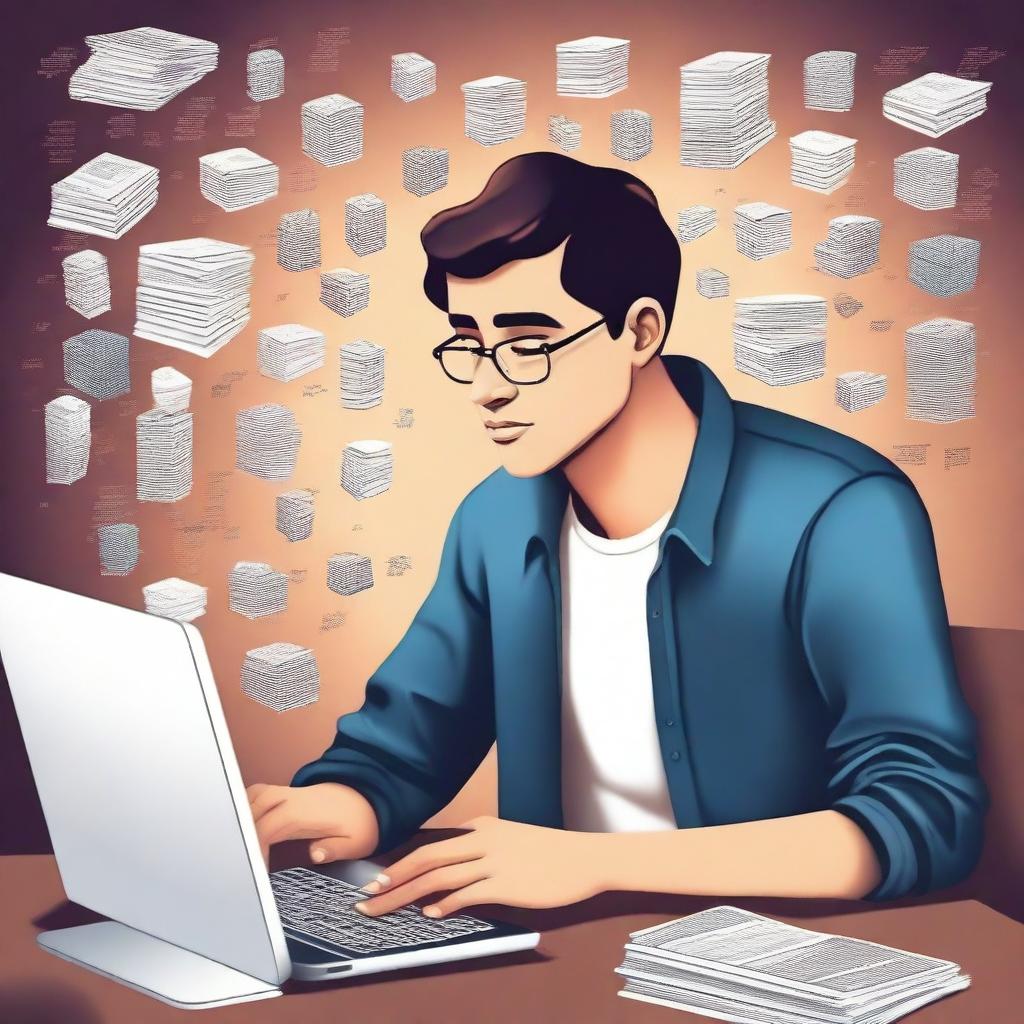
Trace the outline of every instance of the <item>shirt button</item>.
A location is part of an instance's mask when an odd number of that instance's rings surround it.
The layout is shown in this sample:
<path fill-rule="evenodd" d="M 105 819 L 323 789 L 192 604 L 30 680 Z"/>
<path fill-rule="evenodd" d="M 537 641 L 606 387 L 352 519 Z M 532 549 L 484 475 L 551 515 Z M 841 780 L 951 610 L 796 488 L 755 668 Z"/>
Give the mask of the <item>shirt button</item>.
<path fill-rule="evenodd" d="M 675 723 L 673 719 L 669 718 L 665 720 L 665 725 L 669 727 L 673 727 Z"/>
<path fill-rule="evenodd" d="M 680 752 L 677 750 L 673 750 L 671 753 L 671 759 L 674 761 L 678 761 L 680 758 Z"/>
<path fill-rule="evenodd" d="M 652 611 L 652 617 L 656 619 L 660 617 L 661 611 L 657 608 Z"/>

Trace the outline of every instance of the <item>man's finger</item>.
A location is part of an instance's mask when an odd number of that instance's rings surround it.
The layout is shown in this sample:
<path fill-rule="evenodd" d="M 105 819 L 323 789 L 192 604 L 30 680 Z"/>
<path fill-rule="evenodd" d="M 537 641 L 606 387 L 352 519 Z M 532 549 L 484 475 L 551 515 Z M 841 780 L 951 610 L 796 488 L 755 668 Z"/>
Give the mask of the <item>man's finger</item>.
<path fill-rule="evenodd" d="M 317 864 L 324 864 L 340 860 L 355 859 L 361 851 L 357 850 L 355 841 L 352 836 L 334 836 L 315 839 L 310 845 L 310 859 Z"/>
<path fill-rule="evenodd" d="M 261 792 L 249 802 L 254 821 L 258 821 L 262 816 L 285 801 L 288 796 L 288 787 L 265 786 Z"/>
<path fill-rule="evenodd" d="M 378 875 L 378 884 L 381 890 L 403 884 L 424 873 L 452 864 L 475 860 L 483 855 L 483 850 L 479 848 L 479 842 L 471 834 L 426 844 L 414 850 L 385 869 L 382 874 L 386 882 Z"/>
<path fill-rule="evenodd" d="M 279 805 L 263 815 L 255 824 L 260 842 L 269 845 L 292 838 L 303 838 L 291 812 L 286 805 Z"/>
<path fill-rule="evenodd" d="M 476 860 L 450 865 L 424 873 L 401 885 L 390 887 L 382 894 L 356 904 L 356 909 L 371 916 L 388 913 L 414 902 L 432 893 L 445 892 L 467 886 L 488 877 L 483 858 Z"/>
<path fill-rule="evenodd" d="M 247 796 L 250 803 L 259 795 L 259 793 L 269 788 L 268 784 L 258 783 L 248 786 L 246 790 Z"/>
<path fill-rule="evenodd" d="M 441 917 L 458 912 L 467 907 L 484 904 L 501 902 L 489 877 L 452 892 L 438 901 L 423 907 L 423 913 L 428 917 Z"/>

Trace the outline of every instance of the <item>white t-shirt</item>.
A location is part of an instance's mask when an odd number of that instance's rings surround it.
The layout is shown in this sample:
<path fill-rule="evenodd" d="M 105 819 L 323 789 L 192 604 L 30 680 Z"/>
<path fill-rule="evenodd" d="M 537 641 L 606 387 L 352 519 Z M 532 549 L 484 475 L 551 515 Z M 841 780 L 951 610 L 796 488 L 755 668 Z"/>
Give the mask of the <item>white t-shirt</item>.
<path fill-rule="evenodd" d="M 660 749 L 654 709 L 647 625 L 647 585 L 657 558 L 659 539 L 671 516 L 672 509 L 646 529 L 630 537 L 610 539 L 588 531 L 579 520 L 570 497 L 560 533 L 560 564 L 562 595 L 562 800 L 564 827 L 569 830 L 603 832 L 644 831 L 676 828 Z"/>

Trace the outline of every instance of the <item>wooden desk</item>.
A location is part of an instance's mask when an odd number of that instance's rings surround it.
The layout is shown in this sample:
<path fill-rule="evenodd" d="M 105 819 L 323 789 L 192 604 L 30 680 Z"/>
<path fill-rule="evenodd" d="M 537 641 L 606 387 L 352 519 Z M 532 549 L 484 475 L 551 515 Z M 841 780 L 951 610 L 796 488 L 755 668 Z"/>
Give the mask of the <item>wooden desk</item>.
<path fill-rule="evenodd" d="M 614 893 L 558 910 L 536 911 L 490 908 L 485 913 L 527 924 L 543 933 L 537 950 L 333 983 L 286 983 L 283 998 L 203 1011 L 197 1019 L 217 1024 L 260 1024 L 266 1022 L 381 1024 L 399 1022 L 571 1024 L 706 1021 L 703 1017 L 621 998 L 622 977 L 615 973 L 628 932 L 726 901 L 803 926 L 860 937 L 959 962 L 972 977 L 972 987 L 911 1014 L 912 1024 L 1006 1024 L 1021 1017 L 1024 926 L 973 900 L 866 910 L 861 903 L 748 899 L 731 900 Z M 45 953 L 34 941 L 39 931 L 97 920 L 96 916 L 66 901 L 52 856 L 11 856 L 0 858 L 0 1020 L 5 1024 L 150 1024 L 183 1020 L 185 1013 Z"/>

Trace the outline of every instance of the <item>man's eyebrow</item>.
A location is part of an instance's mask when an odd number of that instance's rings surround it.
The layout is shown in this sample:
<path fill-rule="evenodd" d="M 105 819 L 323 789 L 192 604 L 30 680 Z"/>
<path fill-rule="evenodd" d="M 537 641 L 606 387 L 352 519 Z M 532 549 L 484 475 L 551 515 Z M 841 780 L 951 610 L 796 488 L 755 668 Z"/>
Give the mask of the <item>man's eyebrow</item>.
<path fill-rule="evenodd" d="M 479 329 L 476 320 L 471 316 L 465 314 L 455 313 L 449 314 L 449 321 L 452 327 L 457 328 L 467 328 L 477 330 Z"/>
<path fill-rule="evenodd" d="M 513 312 L 496 314 L 493 319 L 493 323 L 496 328 L 531 326 L 543 326 L 560 329 L 563 325 L 553 318 L 544 313 L 536 312 Z"/>

